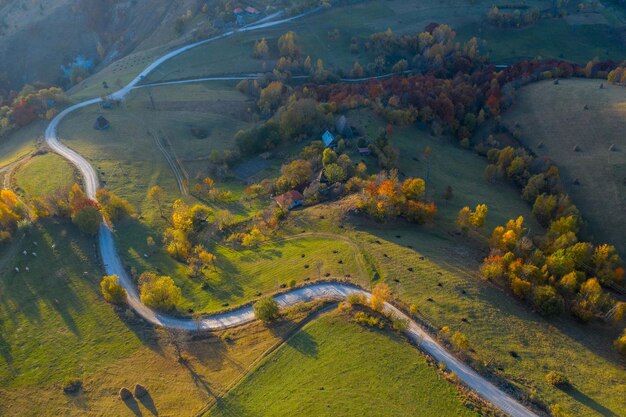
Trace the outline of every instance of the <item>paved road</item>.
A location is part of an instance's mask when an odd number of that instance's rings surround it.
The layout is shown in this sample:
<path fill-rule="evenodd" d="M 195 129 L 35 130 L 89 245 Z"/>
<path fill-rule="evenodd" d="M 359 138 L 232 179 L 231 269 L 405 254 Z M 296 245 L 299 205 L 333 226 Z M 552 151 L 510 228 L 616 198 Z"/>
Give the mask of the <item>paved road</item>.
<path fill-rule="evenodd" d="M 248 306 L 228 312 L 212 315 L 196 322 L 188 318 L 180 318 L 155 312 L 143 304 L 140 299 L 134 284 L 124 268 L 116 248 L 112 232 L 108 225 L 103 222 L 99 232 L 99 246 L 106 273 L 118 276 L 121 284 L 127 291 L 128 304 L 144 319 L 155 325 L 187 330 L 195 330 L 199 327 L 206 330 L 219 330 L 241 325 L 255 320 L 252 307 Z M 423 350 L 445 365 L 452 371 L 471 389 L 505 413 L 513 417 L 538 417 L 507 394 L 492 384 L 450 353 L 433 339 L 414 321 L 390 304 L 386 303 L 384 307 L 387 312 L 410 322 L 406 335 Z M 97 174 L 89 162 L 82 156 L 59 141 L 57 131 L 59 123 L 69 114 L 77 110 L 101 102 L 99 97 L 72 106 L 59 113 L 50 123 L 45 132 L 45 139 L 51 149 L 68 159 L 80 170 L 84 180 L 86 196 L 93 199 L 99 184 Z M 321 299 L 342 299 L 352 292 L 362 293 L 369 298 L 370 294 L 351 285 L 338 283 L 319 283 L 300 288 L 275 296 L 280 306 L 284 308 L 303 302 Z M 137 83 L 163 62 L 192 48 L 234 34 L 230 32 L 226 34 L 181 48 L 162 57 L 149 66 L 128 85 L 112 95 L 113 99 L 122 99 L 134 88 Z M 301 16 L 252 26 L 239 30 L 246 31 L 273 26 L 293 20 Z"/>

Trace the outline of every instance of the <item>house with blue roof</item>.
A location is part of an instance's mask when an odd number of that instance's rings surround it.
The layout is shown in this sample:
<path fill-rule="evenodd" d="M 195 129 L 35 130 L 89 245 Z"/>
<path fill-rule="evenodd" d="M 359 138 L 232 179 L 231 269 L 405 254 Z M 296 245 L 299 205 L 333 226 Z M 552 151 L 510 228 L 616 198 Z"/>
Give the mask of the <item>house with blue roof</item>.
<path fill-rule="evenodd" d="M 322 136 L 322 140 L 324 144 L 325 147 L 330 148 L 337 146 L 334 135 L 327 130 L 326 130 L 324 134 Z"/>

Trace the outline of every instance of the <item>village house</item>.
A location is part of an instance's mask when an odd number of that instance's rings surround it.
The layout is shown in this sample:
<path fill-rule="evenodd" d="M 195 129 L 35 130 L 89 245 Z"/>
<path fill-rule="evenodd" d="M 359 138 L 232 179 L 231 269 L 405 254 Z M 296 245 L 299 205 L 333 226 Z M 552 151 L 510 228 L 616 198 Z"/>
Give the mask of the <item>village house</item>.
<path fill-rule="evenodd" d="M 327 130 L 326 130 L 324 134 L 322 136 L 322 140 L 326 148 L 332 148 L 337 146 L 334 135 Z"/>
<path fill-rule="evenodd" d="M 299 192 L 295 190 L 290 190 L 292 191 L 287 192 L 276 197 L 275 200 L 281 208 L 285 208 L 289 210 L 302 205 L 304 201 L 304 196 Z"/>

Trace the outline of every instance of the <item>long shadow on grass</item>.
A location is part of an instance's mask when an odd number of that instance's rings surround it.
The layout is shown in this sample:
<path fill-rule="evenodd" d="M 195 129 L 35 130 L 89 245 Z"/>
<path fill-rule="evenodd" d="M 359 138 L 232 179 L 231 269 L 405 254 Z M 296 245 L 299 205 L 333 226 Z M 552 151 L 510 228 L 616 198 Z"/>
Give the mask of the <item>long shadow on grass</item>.
<path fill-rule="evenodd" d="M 154 402 L 154 401 L 149 392 L 140 398 L 139 397 L 139 402 L 151 413 L 156 416 L 158 416 L 158 411 Z"/>
<path fill-rule="evenodd" d="M 143 415 L 138 403 L 133 397 L 127 398 L 129 399 L 124 400 L 125 405 L 128 407 L 130 411 L 134 413 L 137 417 L 141 417 Z"/>
<path fill-rule="evenodd" d="M 577 401 L 596 412 L 600 415 L 606 417 L 618 417 L 618 415 L 611 410 L 602 405 L 573 386 L 569 386 L 563 389 L 563 391 Z"/>

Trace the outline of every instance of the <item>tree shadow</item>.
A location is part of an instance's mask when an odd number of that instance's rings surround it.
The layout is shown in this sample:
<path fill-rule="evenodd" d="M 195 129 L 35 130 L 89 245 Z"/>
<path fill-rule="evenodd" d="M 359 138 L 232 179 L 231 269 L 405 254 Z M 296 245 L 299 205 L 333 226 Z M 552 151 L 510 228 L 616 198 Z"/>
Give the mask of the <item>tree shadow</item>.
<path fill-rule="evenodd" d="M 195 386 L 200 390 L 205 392 L 209 396 L 213 398 L 217 398 L 217 395 L 213 393 L 209 384 L 204 377 L 197 372 L 189 361 L 183 361 L 182 364 L 189 372 L 193 380 Z"/>
<path fill-rule="evenodd" d="M 619 417 L 619 415 L 615 413 L 611 410 L 596 401 L 573 386 L 569 385 L 569 386 L 563 388 L 562 391 L 567 394 L 580 403 L 593 410 L 602 416 L 607 417 Z"/>
<path fill-rule="evenodd" d="M 159 416 L 158 411 L 154 402 L 154 401 L 149 392 L 148 391 L 145 395 L 139 398 L 139 402 L 151 413 L 156 416 Z"/>
<path fill-rule="evenodd" d="M 144 415 L 143 414 L 140 408 L 139 404 L 134 397 L 131 397 L 123 401 L 124 403 L 128 408 L 131 411 L 138 417 L 142 417 Z"/>
<path fill-rule="evenodd" d="M 318 352 L 318 343 L 306 330 L 302 330 L 293 337 L 288 339 L 286 342 L 287 345 L 293 348 L 302 354 L 309 357 L 317 358 Z"/>

